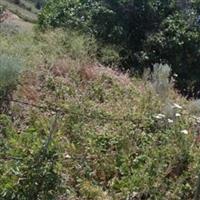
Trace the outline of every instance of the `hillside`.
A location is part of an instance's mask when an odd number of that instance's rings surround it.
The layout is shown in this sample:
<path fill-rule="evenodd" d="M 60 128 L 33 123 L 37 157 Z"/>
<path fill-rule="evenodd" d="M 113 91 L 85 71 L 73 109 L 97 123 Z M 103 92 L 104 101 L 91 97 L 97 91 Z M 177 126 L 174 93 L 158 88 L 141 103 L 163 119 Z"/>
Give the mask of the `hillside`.
<path fill-rule="evenodd" d="M 23 31 L 27 23 L 9 11 L 10 19 L 22 23 L 15 32 L 12 25 L 4 29 L 0 29 L 0 158 L 0 199 L 5 200 L 96 200 L 146 200 L 163 199 L 186 200 L 199 199 L 197 191 L 197 181 L 199 172 L 200 128 L 200 112 L 198 100 L 188 100 L 174 89 L 174 79 L 169 77 L 172 72 L 168 64 L 156 64 L 153 72 L 146 70 L 142 77 L 135 74 L 131 75 L 129 71 L 121 70 L 115 65 L 106 66 L 102 61 L 109 63 L 113 55 L 110 49 L 99 49 L 100 43 L 86 34 L 73 30 L 54 29 L 42 32 L 31 27 L 28 31 Z M 103 52 L 100 59 L 99 52 Z"/>
<path fill-rule="evenodd" d="M 32 32 L 33 26 L 33 24 L 31 22 L 25 21 L 19 17 L 15 14 L 9 11 L 10 10 L 5 10 L 0 16 L 0 26 L 1 32 L 8 32 L 6 33 L 12 32 Z"/>
<path fill-rule="evenodd" d="M 0 5 L 3 6 L 9 10 L 13 13 L 14 13 L 24 20 L 24 21 L 35 22 L 37 21 L 37 17 L 38 11 L 39 10 L 35 9 L 34 5 L 32 3 L 25 1 L 21 1 L 21 4 L 18 5 L 14 3 L 10 0 L 0 0 Z"/>

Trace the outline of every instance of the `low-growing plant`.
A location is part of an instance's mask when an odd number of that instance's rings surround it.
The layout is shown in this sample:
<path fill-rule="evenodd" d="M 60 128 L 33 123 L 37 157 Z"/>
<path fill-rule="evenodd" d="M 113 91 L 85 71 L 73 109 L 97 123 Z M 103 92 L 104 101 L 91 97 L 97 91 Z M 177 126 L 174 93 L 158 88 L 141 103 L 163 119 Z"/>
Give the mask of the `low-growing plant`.
<path fill-rule="evenodd" d="M 4 22 L 0 23 L 0 33 L 5 34 L 3 35 L 8 35 L 8 36 L 19 33 L 20 31 L 19 25 L 18 27 L 16 24 L 15 24 L 11 22 Z"/>
<path fill-rule="evenodd" d="M 43 120 L 43 128 L 40 123 L 36 121 L 31 121 L 33 122 L 32 126 L 28 128 L 19 134 L 17 134 L 15 129 L 10 126 L 11 122 L 8 117 L 1 115 L 0 118 L 0 125 L 8 128 L 7 129 L 6 136 L 4 134 L 1 138 L 2 142 L 0 144 L 1 151 L 0 156 L 0 160 L 4 161 L 0 165 L 0 173 L 1 177 L 0 184 L 0 199 L 9 200 L 30 200 L 28 199 L 42 200 L 49 199 L 47 200 L 55 199 L 55 194 L 59 193 L 60 183 L 60 177 L 58 171 L 58 156 L 56 144 L 56 130 L 51 128 L 53 127 L 51 119 L 49 120 Z M 53 134 L 55 136 L 53 138 L 49 138 L 49 134 Z"/>

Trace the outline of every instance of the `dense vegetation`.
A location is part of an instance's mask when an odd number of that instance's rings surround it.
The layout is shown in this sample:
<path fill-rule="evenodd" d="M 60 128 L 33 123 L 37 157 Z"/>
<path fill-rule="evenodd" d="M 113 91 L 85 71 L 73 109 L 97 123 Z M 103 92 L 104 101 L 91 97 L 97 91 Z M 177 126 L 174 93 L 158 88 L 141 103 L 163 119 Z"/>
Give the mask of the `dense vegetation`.
<path fill-rule="evenodd" d="M 57 1 L 49 0 L 40 16 L 39 21 L 41 27 L 63 27 L 77 29 L 92 35 L 98 40 L 104 43 L 112 45 L 116 51 L 120 54 L 121 62 L 121 67 L 132 68 L 130 70 L 142 72 L 144 68 L 152 68 L 153 64 L 158 63 L 168 63 L 172 68 L 173 72 L 178 74 L 177 83 L 177 87 L 185 94 L 191 96 L 198 96 L 200 67 L 199 69 L 199 50 L 200 44 L 199 21 L 199 1 L 181 0 L 183 1 L 173 0 L 115 0 L 111 1 L 105 0 L 92 1 L 84 0 L 59 0 Z"/>
<path fill-rule="evenodd" d="M 198 189 L 198 177 L 200 166 L 200 100 L 188 100 L 179 94 L 174 85 L 191 92 L 198 82 L 198 48 L 199 34 L 196 19 L 196 13 L 186 12 L 189 8 L 185 5 L 179 4 L 175 1 L 148 1 L 93 1 L 65 0 L 49 1 L 39 17 L 39 25 L 32 29 L 25 29 L 23 22 L 15 28 L 16 21 L 8 18 L 0 24 L 0 81 L 0 200 L 135 200 L 161 199 L 178 200 L 198 200 L 200 195 Z M 141 78 L 118 68 L 126 68 L 134 65 L 134 70 L 143 71 Z M 198 2 L 194 0 L 193 8 L 198 12 Z M 11 24 L 5 28 L 6 20 Z M 192 85 L 189 76 L 193 76 Z M 153 70 L 147 70 L 149 65 Z"/>

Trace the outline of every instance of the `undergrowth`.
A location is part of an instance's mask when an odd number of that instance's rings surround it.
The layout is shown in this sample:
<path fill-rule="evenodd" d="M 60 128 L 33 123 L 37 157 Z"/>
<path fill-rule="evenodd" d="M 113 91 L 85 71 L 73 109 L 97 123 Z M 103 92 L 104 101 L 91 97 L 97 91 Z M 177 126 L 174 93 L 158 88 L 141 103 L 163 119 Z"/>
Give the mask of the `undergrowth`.
<path fill-rule="evenodd" d="M 32 199 L 81 200 L 87 199 L 95 200 L 170 199 L 193 200 L 196 186 L 197 176 L 199 172 L 199 113 L 193 113 L 191 107 L 195 105 L 189 102 L 168 86 L 164 94 L 167 99 L 161 97 L 161 84 L 170 83 L 162 78 L 169 78 L 158 74 L 159 78 L 155 87 L 156 81 L 150 78 L 146 81 L 129 76 L 111 68 L 107 68 L 98 63 L 95 57 L 96 46 L 95 42 L 77 34 L 67 34 L 60 30 L 55 32 L 35 34 L 14 35 L 10 36 L 1 35 L 1 53 L 19 57 L 24 63 L 26 67 L 20 77 L 20 81 L 13 95 L 11 107 L 9 113 L 0 115 L 0 158 L 1 162 L 0 167 L 0 199 L 9 200 L 13 199 L 26 200 Z"/>

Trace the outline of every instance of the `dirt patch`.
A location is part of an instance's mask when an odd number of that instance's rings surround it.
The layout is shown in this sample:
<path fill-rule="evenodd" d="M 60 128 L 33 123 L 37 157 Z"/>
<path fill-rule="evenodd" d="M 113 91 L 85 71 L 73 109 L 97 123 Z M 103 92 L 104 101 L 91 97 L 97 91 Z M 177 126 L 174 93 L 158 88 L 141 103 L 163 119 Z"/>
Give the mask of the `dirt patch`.
<path fill-rule="evenodd" d="M 20 18 L 18 16 L 7 10 L 3 12 L 0 16 L 0 22 L 3 22 L 9 20 L 7 21 L 14 20 L 20 20 Z"/>

